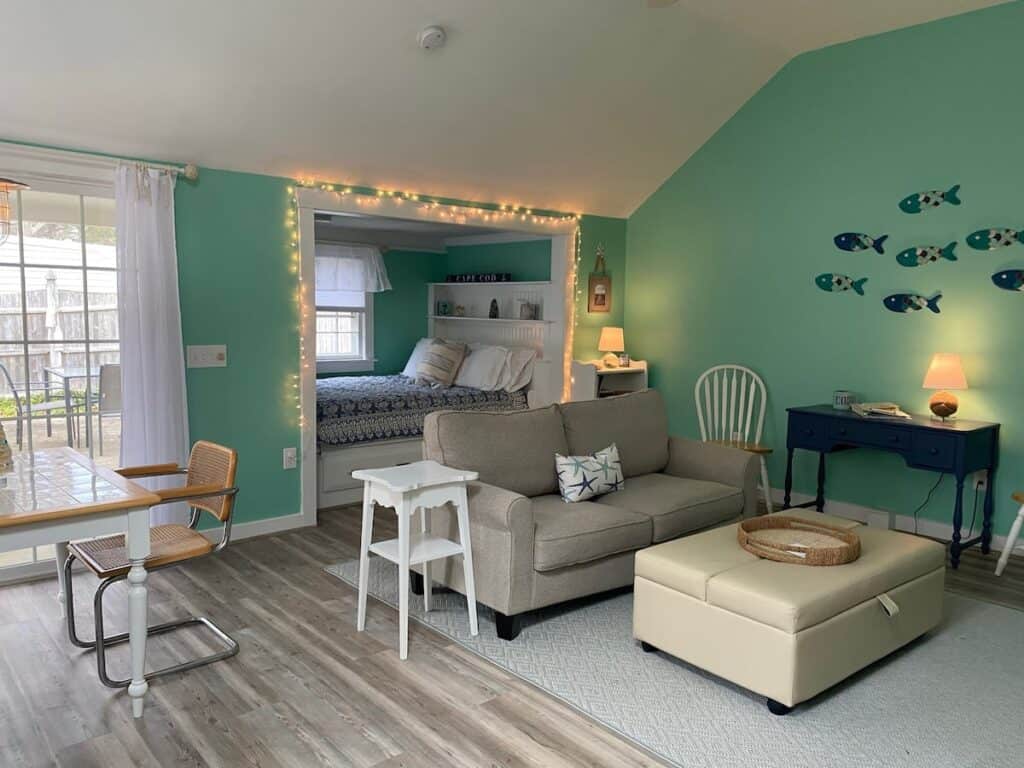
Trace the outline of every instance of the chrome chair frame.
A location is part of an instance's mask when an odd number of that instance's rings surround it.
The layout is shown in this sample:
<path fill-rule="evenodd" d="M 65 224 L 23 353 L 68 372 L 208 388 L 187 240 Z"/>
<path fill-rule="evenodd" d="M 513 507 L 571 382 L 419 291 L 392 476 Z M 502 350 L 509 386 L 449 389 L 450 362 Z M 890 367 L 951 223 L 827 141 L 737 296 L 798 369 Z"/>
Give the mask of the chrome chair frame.
<path fill-rule="evenodd" d="M 70 642 L 77 647 L 96 651 L 98 676 L 103 684 L 112 688 L 127 688 L 131 679 L 115 680 L 110 678 L 106 670 L 106 648 L 129 640 L 128 632 L 107 637 L 104 633 L 103 606 L 103 597 L 108 587 L 127 578 L 127 573 L 107 578 L 101 582 L 94 596 L 94 613 L 95 639 L 90 641 L 79 638 L 76 630 L 72 576 L 72 567 L 76 557 L 70 552 L 64 564 L 67 630 Z M 231 636 L 208 618 L 201 616 L 190 616 L 185 618 L 147 627 L 147 638 L 190 626 L 203 625 L 228 647 L 224 650 L 204 657 L 173 665 L 147 673 L 144 677 L 147 681 L 170 674 L 186 671 L 232 657 L 239 652 L 239 645 Z M 208 552 L 188 559 L 146 569 L 150 573 L 215 554 L 225 548 L 231 539 L 232 515 L 224 521 L 221 540 Z M 192 499 L 237 496 L 238 487 L 231 487 L 213 492 L 205 491 L 195 494 L 178 496 L 160 503 L 173 503 Z M 188 527 L 196 530 L 203 510 L 196 507 L 191 507 Z M 187 474 L 186 468 L 177 467 L 174 471 L 163 471 L 147 476 Z"/>

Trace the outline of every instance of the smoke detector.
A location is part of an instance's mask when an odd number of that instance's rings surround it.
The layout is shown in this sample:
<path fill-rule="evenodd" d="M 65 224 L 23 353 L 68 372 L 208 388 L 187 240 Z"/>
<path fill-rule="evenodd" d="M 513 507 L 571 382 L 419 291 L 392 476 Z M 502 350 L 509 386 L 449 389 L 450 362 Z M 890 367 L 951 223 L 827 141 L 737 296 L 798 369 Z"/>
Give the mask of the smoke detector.
<path fill-rule="evenodd" d="M 430 50 L 443 47 L 446 41 L 446 33 L 443 27 L 435 25 L 425 27 L 418 33 L 417 40 L 421 48 L 425 50 Z"/>

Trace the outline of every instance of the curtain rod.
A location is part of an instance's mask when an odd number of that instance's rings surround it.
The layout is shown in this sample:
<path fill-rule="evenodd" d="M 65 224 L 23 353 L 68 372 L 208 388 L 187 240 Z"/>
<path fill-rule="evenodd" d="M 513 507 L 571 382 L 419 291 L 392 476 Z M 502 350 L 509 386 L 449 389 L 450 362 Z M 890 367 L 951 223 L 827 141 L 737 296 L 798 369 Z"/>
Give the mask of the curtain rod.
<path fill-rule="evenodd" d="M 176 175 L 181 175 L 192 182 L 199 178 L 199 169 L 197 165 L 190 163 L 183 165 L 179 165 L 150 162 L 134 158 L 130 158 L 80 150 L 59 148 L 39 147 L 35 145 L 4 141 L 0 143 L 6 146 L 56 153 L 88 157 L 107 161 L 137 163 L 148 167 L 167 171 Z"/>
<path fill-rule="evenodd" d="M 376 243 L 363 242 L 348 240 L 339 240 L 319 238 L 314 241 L 320 243 L 327 245 L 335 245 L 352 246 L 376 248 L 383 253 L 389 250 L 389 246 Z"/>

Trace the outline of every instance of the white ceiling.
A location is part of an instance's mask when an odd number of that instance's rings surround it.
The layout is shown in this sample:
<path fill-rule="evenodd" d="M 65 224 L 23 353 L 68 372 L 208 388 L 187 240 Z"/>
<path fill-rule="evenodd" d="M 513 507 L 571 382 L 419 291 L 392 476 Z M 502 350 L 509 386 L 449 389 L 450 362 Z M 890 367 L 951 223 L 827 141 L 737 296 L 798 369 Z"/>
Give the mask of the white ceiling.
<path fill-rule="evenodd" d="M 411 190 L 463 198 L 614 215 L 628 215 L 791 57 L 806 50 L 996 4 L 988 0 L 683 0 L 667 8 L 649 9 L 643 0 L 179 0 L 154 4 L 135 0 L 0 0 L 0 18 L 5 19 L 0 137 L 224 168 Z M 431 22 L 444 25 L 450 34 L 446 48 L 427 52 L 416 47 L 416 32 Z"/>

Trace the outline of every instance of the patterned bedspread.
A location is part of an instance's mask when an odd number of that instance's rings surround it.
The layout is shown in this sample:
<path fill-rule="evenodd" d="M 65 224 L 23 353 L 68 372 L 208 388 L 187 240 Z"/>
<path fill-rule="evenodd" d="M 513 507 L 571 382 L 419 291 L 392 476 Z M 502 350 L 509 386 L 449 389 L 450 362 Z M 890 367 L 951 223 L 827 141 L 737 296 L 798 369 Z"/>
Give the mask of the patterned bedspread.
<path fill-rule="evenodd" d="M 501 411 L 526 409 L 527 405 L 525 389 L 515 392 L 496 391 L 490 392 L 461 387 L 438 389 L 416 384 L 412 379 L 399 375 L 339 377 L 317 380 L 317 438 L 320 445 L 348 445 L 379 440 L 414 437 L 422 434 L 424 418 L 427 413 L 443 409 Z"/>

